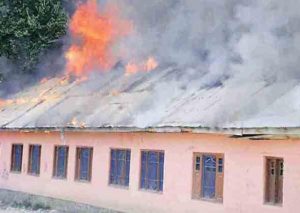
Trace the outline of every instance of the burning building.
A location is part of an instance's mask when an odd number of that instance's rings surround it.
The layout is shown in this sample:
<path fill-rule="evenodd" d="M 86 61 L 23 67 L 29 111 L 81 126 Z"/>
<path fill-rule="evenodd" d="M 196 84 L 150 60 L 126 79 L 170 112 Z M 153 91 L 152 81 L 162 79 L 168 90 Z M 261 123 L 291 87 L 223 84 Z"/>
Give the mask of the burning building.
<path fill-rule="evenodd" d="M 197 212 L 201 210 L 209 212 L 246 212 L 250 211 L 265 212 L 292 212 L 297 204 L 300 172 L 298 166 L 300 156 L 298 152 L 299 142 L 299 129 L 295 127 L 298 121 L 296 115 L 291 116 L 292 106 L 287 106 L 286 100 L 299 92 L 297 87 L 267 107 L 265 111 L 252 112 L 256 115 L 243 122 L 233 122 L 222 128 L 208 128 L 205 124 L 213 110 L 217 113 L 229 88 L 223 87 L 193 91 L 182 89 L 182 93 L 175 94 L 161 106 L 153 102 L 156 85 L 164 79 L 172 79 L 178 74 L 170 68 L 131 76 L 121 76 L 118 70 L 95 77 L 91 80 L 66 83 L 60 78 L 51 79 L 16 95 L 13 99 L 2 104 L 0 113 L 1 127 L 1 158 L 1 188 L 66 199 L 129 212 Z M 266 96 L 272 92 L 273 88 L 262 88 L 258 85 L 252 85 L 247 97 L 248 103 L 231 108 L 237 113 L 246 110 L 249 103 L 256 100 L 258 94 Z M 233 87 L 230 93 L 238 98 L 237 92 Z M 293 126 L 287 126 L 287 122 L 295 122 Z"/>
<path fill-rule="evenodd" d="M 121 46 L 115 53 L 115 44 L 133 32 L 137 47 L 141 40 L 133 22 L 121 19 L 116 8 L 111 6 L 99 13 L 95 0 L 79 7 L 69 25 L 74 41 L 66 53 L 66 76 L 46 79 L 0 102 L 0 184 L 1 188 L 75 201 L 128 212 L 265 212 L 297 212 L 300 175 L 299 102 L 300 87 L 297 73 L 299 60 L 294 60 L 298 50 L 288 44 L 284 49 L 285 60 L 280 57 L 283 52 L 272 49 L 277 40 L 284 46 L 283 38 L 292 43 L 299 41 L 298 25 L 292 24 L 293 28 L 285 29 L 272 25 L 279 31 L 260 32 L 253 20 L 246 19 L 241 14 L 251 14 L 251 4 L 231 8 L 235 21 L 239 20 L 240 24 L 230 22 L 230 30 L 220 29 L 220 22 L 228 18 L 229 14 L 224 14 L 223 5 L 212 5 L 200 0 L 203 22 L 211 22 L 212 27 L 202 25 L 206 32 L 188 31 L 185 25 L 180 26 L 190 39 L 187 43 L 178 43 L 173 34 L 182 34 L 173 27 L 191 17 L 189 24 L 193 25 L 194 13 L 196 1 L 187 1 L 176 8 L 182 12 L 189 5 L 190 16 L 177 15 L 170 23 L 171 32 L 162 28 L 171 19 L 164 17 L 157 28 L 164 32 L 156 51 L 143 51 L 125 48 L 131 41 Z M 276 7 L 259 10 L 256 3 L 253 10 L 258 17 L 271 8 L 273 13 Z M 168 0 L 164 6 L 178 12 Z M 140 11 L 152 21 L 157 20 L 145 11 Z M 205 43 L 200 49 L 189 51 L 201 42 Z M 149 39 L 152 32 L 147 36 L 152 46 L 159 41 Z M 166 48 L 172 43 L 177 44 L 175 49 Z M 141 56 L 137 58 L 130 54 L 131 50 Z M 295 29 L 288 36 L 284 33 L 290 29 Z M 214 12 L 223 17 L 213 19 Z M 262 35 L 266 38 L 263 42 L 259 39 Z M 282 66 L 277 69 L 278 61 Z M 264 54 L 257 50 L 264 49 Z M 140 3 L 133 1 L 132 5 Z M 227 35 L 216 36 L 223 33 Z"/>

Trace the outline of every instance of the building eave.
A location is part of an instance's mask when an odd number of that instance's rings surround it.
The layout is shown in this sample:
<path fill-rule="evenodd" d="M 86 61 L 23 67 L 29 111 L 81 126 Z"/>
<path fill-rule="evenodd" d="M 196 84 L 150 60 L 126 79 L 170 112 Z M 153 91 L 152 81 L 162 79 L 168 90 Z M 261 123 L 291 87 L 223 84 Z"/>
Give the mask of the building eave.
<path fill-rule="evenodd" d="M 35 127 L 13 128 L 0 128 L 0 132 L 8 131 L 13 132 L 17 131 L 20 132 L 60 132 L 94 132 L 117 133 L 138 133 L 142 132 L 153 133 L 183 133 L 206 134 L 216 134 L 231 135 L 241 137 L 254 137 L 266 135 L 272 136 L 294 136 L 300 137 L 300 127 L 262 127 L 258 128 L 254 127 L 250 128 L 235 128 L 237 127 L 229 128 L 222 128 L 200 127 L 185 127 L 173 126 L 151 127 L 142 128 L 134 127 L 114 127 L 110 126 L 104 127 L 68 127 Z"/>

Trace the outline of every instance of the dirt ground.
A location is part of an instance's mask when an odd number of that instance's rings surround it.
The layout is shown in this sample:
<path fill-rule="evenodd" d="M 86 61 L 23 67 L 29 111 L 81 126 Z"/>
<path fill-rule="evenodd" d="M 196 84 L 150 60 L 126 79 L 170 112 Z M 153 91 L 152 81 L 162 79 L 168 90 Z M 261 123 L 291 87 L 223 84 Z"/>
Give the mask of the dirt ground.
<path fill-rule="evenodd" d="M 57 211 L 53 210 L 31 210 L 21 209 L 9 207 L 5 209 L 0 209 L 0 213 L 57 213 Z"/>
<path fill-rule="evenodd" d="M 121 213 L 116 211 L 108 209 L 101 208 L 85 204 L 68 201 L 46 197 L 34 195 L 18 192 L 8 190 L 0 189 L 0 213 L 76 213 Z"/>

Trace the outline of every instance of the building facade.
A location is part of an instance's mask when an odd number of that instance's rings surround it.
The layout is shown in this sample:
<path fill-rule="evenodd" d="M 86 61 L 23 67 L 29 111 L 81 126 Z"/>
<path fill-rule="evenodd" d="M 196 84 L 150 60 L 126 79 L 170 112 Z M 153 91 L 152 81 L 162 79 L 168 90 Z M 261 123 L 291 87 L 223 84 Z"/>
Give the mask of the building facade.
<path fill-rule="evenodd" d="M 54 132 L 34 131 L 30 132 L 12 131 L 1 131 L 0 136 L 0 169 L 1 175 L 0 184 L 1 188 L 75 201 L 128 212 L 192 212 L 231 213 L 238 212 L 247 213 L 258 212 L 269 213 L 284 212 L 289 213 L 296 212 L 300 207 L 299 197 L 300 187 L 300 139 L 272 139 L 254 140 L 247 138 L 237 138 L 222 134 L 123 132 L 70 131 L 64 132 Z"/>

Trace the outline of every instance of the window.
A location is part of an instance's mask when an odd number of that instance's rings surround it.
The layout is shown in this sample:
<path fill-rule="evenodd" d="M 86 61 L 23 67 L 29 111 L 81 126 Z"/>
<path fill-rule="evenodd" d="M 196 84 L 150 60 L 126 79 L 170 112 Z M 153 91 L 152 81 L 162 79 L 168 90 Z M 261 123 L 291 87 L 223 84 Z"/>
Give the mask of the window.
<path fill-rule="evenodd" d="M 23 149 L 23 145 L 21 144 L 14 144 L 12 145 L 11 160 L 11 171 L 14 172 L 21 172 L 22 168 L 22 161 Z"/>
<path fill-rule="evenodd" d="M 76 169 L 75 178 L 76 180 L 85 181 L 91 181 L 92 163 L 93 148 L 85 147 L 78 147 L 76 151 Z"/>
<path fill-rule="evenodd" d="M 194 161 L 193 165 L 193 186 L 192 197 L 197 199 L 202 198 L 211 200 L 222 201 L 223 195 L 223 186 L 224 158 L 223 154 L 214 154 L 194 153 L 193 160 Z"/>
<path fill-rule="evenodd" d="M 283 172 L 284 162 L 282 158 L 278 158 L 268 157 L 266 159 L 266 179 L 265 198 L 265 202 L 271 204 L 281 204 L 283 199 Z"/>
<path fill-rule="evenodd" d="M 140 188 L 150 190 L 159 191 L 163 191 L 163 187 L 164 167 L 164 152 L 160 151 L 142 151 L 141 154 L 141 173 Z"/>
<path fill-rule="evenodd" d="M 124 186 L 128 186 L 129 184 L 130 163 L 130 150 L 115 149 L 111 149 L 111 153 L 110 170 L 110 174 L 109 183 L 112 184 Z"/>
<path fill-rule="evenodd" d="M 201 165 L 201 160 L 200 156 L 197 156 L 196 159 L 195 166 L 195 170 L 200 171 Z"/>
<path fill-rule="evenodd" d="M 30 145 L 29 148 L 29 155 L 28 172 L 29 174 L 38 175 L 40 174 L 40 166 L 41 150 L 41 146 L 39 145 Z"/>
<path fill-rule="evenodd" d="M 54 162 L 53 177 L 60 178 L 66 178 L 67 176 L 68 155 L 68 150 L 69 150 L 67 146 L 55 146 L 54 155 Z"/>

